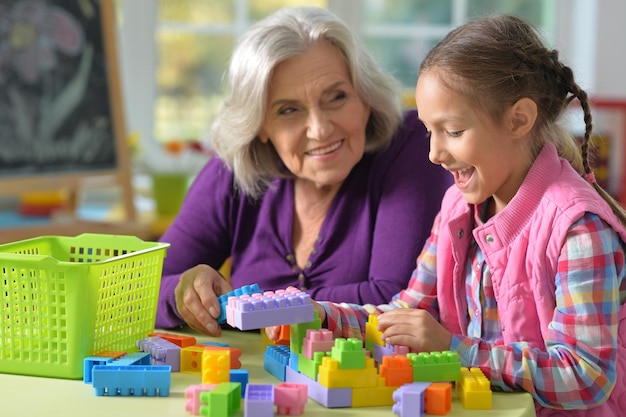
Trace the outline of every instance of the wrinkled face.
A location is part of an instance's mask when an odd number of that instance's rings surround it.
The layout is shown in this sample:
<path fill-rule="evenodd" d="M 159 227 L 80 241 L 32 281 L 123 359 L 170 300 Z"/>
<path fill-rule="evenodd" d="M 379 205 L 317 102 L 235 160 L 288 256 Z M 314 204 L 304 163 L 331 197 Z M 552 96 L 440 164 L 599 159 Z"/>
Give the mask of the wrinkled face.
<path fill-rule="evenodd" d="M 476 107 L 441 83 L 441 77 L 445 75 L 435 68 L 420 74 L 415 95 L 419 116 L 430 132 L 430 160 L 448 170 L 454 175 L 455 183 L 469 204 L 480 204 L 493 195 L 496 205 L 496 213 L 503 209 L 517 191 L 528 167 L 520 162 L 520 150 L 515 140 L 507 135 L 504 129 L 500 129 L 486 115 L 480 114 Z"/>
<path fill-rule="evenodd" d="M 272 75 L 266 113 L 259 136 L 262 141 L 272 143 L 286 167 L 300 180 L 310 181 L 318 187 L 339 186 L 364 154 L 366 125 L 370 114 L 370 109 L 355 92 L 347 66 L 341 52 L 331 44 L 321 43 L 312 48 L 305 54 L 285 61 L 277 65 Z"/>

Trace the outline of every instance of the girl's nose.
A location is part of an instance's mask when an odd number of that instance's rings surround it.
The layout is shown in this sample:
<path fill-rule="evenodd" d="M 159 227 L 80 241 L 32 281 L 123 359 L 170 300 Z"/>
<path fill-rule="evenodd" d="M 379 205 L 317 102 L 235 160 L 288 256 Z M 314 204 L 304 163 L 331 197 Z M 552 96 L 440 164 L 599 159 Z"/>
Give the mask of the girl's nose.
<path fill-rule="evenodd" d="M 430 143 L 429 158 L 432 163 L 437 164 L 442 164 L 448 159 L 449 155 L 445 148 L 444 140 L 439 138 L 437 134 L 431 133 L 430 138 Z"/>

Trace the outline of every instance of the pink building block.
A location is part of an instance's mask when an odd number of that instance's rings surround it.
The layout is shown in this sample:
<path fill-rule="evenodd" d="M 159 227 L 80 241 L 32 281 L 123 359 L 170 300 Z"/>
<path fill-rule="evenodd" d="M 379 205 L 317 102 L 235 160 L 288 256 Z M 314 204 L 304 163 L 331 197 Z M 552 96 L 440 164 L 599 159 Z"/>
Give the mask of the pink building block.
<path fill-rule="evenodd" d="M 305 405 L 308 399 L 308 386 L 305 384 L 284 382 L 286 383 L 281 383 L 276 386 L 274 392 L 274 401 L 277 408 L 277 414 L 282 415 L 300 415 L 304 413 Z"/>
<path fill-rule="evenodd" d="M 326 329 L 314 330 L 316 329 L 307 329 L 305 338 L 303 339 L 302 354 L 312 360 L 315 352 L 330 352 L 334 345 L 333 334 L 330 330 Z"/>
<path fill-rule="evenodd" d="M 189 386 L 185 389 L 185 396 L 187 400 L 186 402 L 185 409 L 188 413 L 195 415 L 199 415 L 199 410 L 201 405 L 200 396 L 201 392 L 209 391 L 213 390 L 218 384 L 197 384 Z"/>
<path fill-rule="evenodd" d="M 312 322 L 315 318 L 313 305 L 308 294 L 296 289 L 272 291 L 261 294 L 244 295 L 237 297 L 229 297 L 226 309 L 226 318 L 229 325 L 244 330 L 260 329 L 265 327 Z"/>

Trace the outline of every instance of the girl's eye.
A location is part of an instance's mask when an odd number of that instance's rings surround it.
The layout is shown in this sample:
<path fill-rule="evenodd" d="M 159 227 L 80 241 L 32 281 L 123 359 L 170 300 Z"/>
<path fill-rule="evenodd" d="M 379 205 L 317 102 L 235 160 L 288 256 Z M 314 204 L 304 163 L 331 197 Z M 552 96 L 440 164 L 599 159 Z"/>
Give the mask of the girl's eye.
<path fill-rule="evenodd" d="M 448 136 L 453 137 L 460 137 L 465 132 L 461 130 L 459 131 L 448 131 L 447 134 Z"/>

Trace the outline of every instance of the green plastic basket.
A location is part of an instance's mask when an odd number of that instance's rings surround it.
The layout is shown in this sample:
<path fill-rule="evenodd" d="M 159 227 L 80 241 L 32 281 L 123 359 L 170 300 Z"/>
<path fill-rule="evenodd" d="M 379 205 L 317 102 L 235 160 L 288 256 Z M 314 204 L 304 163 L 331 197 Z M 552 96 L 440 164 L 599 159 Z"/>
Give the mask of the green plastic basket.
<path fill-rule="evenodd" d="M 46 236 L 0 245 L 0 373 L 8 373 L 74 379 L 82 378 L 84 358 L 104 350 L 133 352 L 137 350 L 136 341 L 145 338 L 154 328 L 163 261 L 169 244 L 143 241 L 133 236 L 94 234 L 83 234 L 75 237 Z"/>

